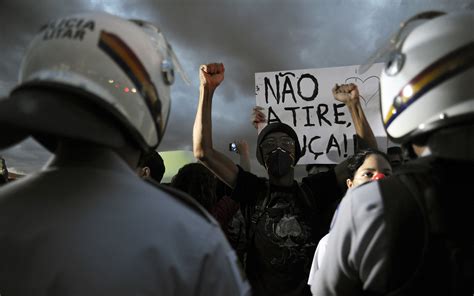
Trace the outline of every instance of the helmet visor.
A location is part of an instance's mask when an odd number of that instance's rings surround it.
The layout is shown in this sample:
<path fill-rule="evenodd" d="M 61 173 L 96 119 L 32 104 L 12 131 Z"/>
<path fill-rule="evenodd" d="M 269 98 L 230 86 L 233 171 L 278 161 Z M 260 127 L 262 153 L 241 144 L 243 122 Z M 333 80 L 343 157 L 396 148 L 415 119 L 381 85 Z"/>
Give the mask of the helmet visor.
<path fill-rule="evenodd" d="M 163 82 L 165 86 L 169 86 L 173 84 L 175 80 L 175 68 L 185 82 L 189 85 L 189 79 L 185 73 L 175 53 L 163 34 L 156 26 L 148 22 L 140 20 L 129 20 L 138 25 L 147 35 L 149 37 L 152 44 L 157 53 L 162 57 L 161 64 L 161 71 L 162 75 L 160 78 Z M 152 116 L 156 122 L 158 136 L 159 142 L 163 137 L 169 115 L 169 109 L 170 99 L 158 98 L 151 100 L 157 103 L 151 105 L 149 106 Z"/>
<path fill-rule="evenodd" d="M 418 14 L 401 23 L 398 31 L 393 34 L 388 41 L 387 41 L 377 50 L 363 63 L 359 67 L 357 71 L 358 74 L 363 74 L 371 68 L 373 64 L 379 61 L 383 61 L 387 66 L 392 66 L 391 60 L 394 59 L 399 61 L 400 53 L 403 44 L 405 40 L 408 35 L 419 23 L 419 21 L 424 21 L 438 17 L 445 14 L 444 12 L 434 11 L 427 11 Z M 400 63 L 394 63 L 394 67 L 400 66 Z M 394 72 L 397 69 L 393 69 Z"/>
<path fill-rule="evenodd" d="M 149 36 L 157 51 L 167 54 L 164 60 L 165 65 L 163 71 L 174 71 L 174 68 L 179 73 L 184 82 L 188 85 L 190 85 L 190 81 L 182 66 L 172 48 L 161 31 L 157 27 L 150 23 L 142 20 L 136 20 L 132 19 L 130 21 L 140 26 Z M 173 84 L 174 80 L 169 79 L 169 84 Z M 175 75 L 170 73 L 173 77 Z"/>

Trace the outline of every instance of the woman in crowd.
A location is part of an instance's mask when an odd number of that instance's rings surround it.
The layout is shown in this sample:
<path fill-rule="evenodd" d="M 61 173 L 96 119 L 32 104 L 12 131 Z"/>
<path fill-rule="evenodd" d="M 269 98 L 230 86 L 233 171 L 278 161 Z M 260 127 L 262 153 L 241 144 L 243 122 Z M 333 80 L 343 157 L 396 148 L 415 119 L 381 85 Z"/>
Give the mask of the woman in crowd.
<path fill-rule="evenodd" d="M 381 179 L 392 174 L 392 167 L 386 154 L 378 150 L 370 148 L 360 150 L 348 158 L 348 162 L 347 166 L 349 177 L 346 182 L 348 189 L 362 185 L 371 181 Z M 313 261 L 308 281 L 310 287 L 313 283 L 315 274 L 321 265 L 325 254 L 327 243 L 330 233 L 329 233 L 321 239 L 314 254 Z M 335 211 L 331 225 L 331 229 L 337 217 L 338 210 Z"/>

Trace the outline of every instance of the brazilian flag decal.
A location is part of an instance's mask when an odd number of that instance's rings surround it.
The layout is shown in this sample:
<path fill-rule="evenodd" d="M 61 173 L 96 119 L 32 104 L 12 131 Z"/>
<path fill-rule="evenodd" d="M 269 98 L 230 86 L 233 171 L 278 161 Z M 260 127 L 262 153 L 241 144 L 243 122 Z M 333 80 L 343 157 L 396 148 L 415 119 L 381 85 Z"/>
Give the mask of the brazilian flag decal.
<path fill-rule="evenodd" d="M 407 84 L 401 90 L 394 100 L 395 103 L 390 107 L 389 112 L 385 115 L 384 122 L 386 129 L 393 121 L 399 115 L 410 105 L 416 101 L 426 93 L 438 85 L 474 67 L 474 42 L 470 42 L 446 55 L 436 61 L 422 71 Z M 408 88 L 410 91 L 406 93 L 403 91 Z"/>
<path fill-rule="evenodd" d="M 158 126 L 158 136 L 161 140 L 163 126 L 161 112 L 161 106 L 156 88 L 144 66 L 129 46 L 118 36 L 112 33 L 101 31 L 98 46 L 108 55 L 112 58 L 115 62 L 126 74 L 133 83 L 135 87 L 144 99 L 150 111 L 153 118 Z"/>

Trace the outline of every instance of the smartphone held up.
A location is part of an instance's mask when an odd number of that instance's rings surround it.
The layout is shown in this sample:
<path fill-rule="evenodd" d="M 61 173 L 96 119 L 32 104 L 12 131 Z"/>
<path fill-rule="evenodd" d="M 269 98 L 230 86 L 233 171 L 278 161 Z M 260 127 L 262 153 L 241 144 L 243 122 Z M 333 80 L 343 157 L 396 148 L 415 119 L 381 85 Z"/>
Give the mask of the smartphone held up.
<path fill-rule="evenodd" d="M 237 145 L 235 142 L 233 142 L 229 144 L 229 151 L 236 152 L 238 152 Z"/>

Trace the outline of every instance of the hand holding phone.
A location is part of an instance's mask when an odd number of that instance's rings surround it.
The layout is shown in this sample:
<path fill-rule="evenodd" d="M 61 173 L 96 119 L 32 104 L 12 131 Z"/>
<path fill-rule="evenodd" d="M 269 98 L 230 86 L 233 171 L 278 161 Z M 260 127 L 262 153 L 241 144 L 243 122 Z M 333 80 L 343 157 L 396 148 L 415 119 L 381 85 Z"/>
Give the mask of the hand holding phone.
<path fill-rule="evenodd" d="M 235 142 L 233 142 L 229 144 L 229 151 L 236 152 L 238 152 L 237 145 Z"/>

